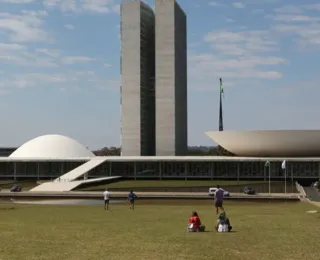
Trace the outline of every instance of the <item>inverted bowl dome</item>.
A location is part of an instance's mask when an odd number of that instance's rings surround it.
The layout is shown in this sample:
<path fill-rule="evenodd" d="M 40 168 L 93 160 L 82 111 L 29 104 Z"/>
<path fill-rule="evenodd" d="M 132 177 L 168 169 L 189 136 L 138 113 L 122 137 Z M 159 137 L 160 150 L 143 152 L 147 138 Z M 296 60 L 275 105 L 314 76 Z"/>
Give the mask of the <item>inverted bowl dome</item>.
<path fill-rule="evenodd" d="M 235 155 L 251 157 L 313 157 L 320 156 L 320 130 L 273 130 L 267 131 L 260 130 L 262 131 L 218 131 L 206 132 L 206 135 L 219 145 Z"/>

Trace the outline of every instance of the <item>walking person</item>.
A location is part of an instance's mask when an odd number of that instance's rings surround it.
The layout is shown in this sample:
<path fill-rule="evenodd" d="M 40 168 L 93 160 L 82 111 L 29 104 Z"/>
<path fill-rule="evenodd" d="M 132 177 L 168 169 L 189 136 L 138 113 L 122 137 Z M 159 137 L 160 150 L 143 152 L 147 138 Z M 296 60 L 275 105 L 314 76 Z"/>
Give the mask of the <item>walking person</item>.
<path fill-rule="evenodd" d="M 134 210 L 134 204 L 135 200 L 137 197 L 135 193 L 133 191 L 132 189 L 128 195 L 128 199 L 130 203 L 130 209 Z"/>
<path fill-rule="evenodd" d="M 105 189 L 104 194 L 103 192 L 104 202 L 104 208 L 105 210 L 109 210 L 110 195 L 110 191 L 109 193 L 108 189 Z"/>
<path fill-rule="evenodd" d="M 224 213 L 223 201 L 224 195 L 224 191 L 219 187 L 221 186 L 217 185 L 217 189 L 214 194 L 215 200 L 215 204 L 216 212 L 217 216 L 219 213 L 219 209 L 221 209 Z"/>

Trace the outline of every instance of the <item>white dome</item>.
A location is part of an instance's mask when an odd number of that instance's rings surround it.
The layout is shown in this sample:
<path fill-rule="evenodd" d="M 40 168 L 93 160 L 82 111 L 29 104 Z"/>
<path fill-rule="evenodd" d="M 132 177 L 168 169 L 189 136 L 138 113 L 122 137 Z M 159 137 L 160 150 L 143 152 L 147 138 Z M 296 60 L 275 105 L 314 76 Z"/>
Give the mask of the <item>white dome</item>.
<path fill-rule="evenodd" d="M 44 136 L 37 137 L 25 143 L 8 157 L 15 158 L 63 158 L 86 157 L 93 157 L 95 156 L 91 151 L 81 144 L 75 140 L 65 136 L 59 135 L 42 135 Z"/>

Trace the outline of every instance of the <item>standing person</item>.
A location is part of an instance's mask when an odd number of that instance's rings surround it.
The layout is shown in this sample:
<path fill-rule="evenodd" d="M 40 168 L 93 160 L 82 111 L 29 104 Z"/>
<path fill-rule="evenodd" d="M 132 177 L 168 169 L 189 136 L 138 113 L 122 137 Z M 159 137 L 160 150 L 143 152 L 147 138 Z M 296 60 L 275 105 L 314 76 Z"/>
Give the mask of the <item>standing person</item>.
<path fill-rule="evenodd" d="M 214 194 L 215 198 L 215 203 L 216 213 L 218 216 L 219 212 L 219 208 L 220 209 L 224 212 L 223 204 L 224 192 L 220 187 L 221 186 L 217 185 L 217 189 Z"/>
<path fill-rule="evenodd" d="M 137 198 L 136 194 L 132 191 L 134 190 L 131 190 L 128 196 L 128 199 L 130 203 L 130 209 L 134 210 L 134 204 L 135 198 Z"/>
<path fill-rule="evenodd" d="M 108 189 L 105 189 L 104 194 L 103 192 L 104 202 L 104 208 L 105 210 L 109 210 L 110 195 L 110 191 L 109 193 Z"/>

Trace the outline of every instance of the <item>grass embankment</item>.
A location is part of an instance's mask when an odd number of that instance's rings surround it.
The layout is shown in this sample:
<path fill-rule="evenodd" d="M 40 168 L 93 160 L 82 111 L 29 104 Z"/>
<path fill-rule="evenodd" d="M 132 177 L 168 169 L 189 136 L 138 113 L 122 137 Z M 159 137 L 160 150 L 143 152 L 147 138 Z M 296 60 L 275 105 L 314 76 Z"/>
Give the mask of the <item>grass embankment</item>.
<path fill-rule="evenodd" d="M 74 260 L 99 260 L 103 259 L 114 260 L 130 259 L 153 260 L 210 260 L 214 259 L 235 260 L 251 259 L 268 260 L 299 260 L 303 259 L 314 260 L 319 260 L 318 248 L 320 219 L 318 214 L 306 214 L 305 211 L 319 208 L 308 203 L 264 203 L 226 202 L 226 208 L 235 232 L 222 234 L 211 231 L 216 219 L 215 214 L 210 202 L 178 202 L 168 205 L 157 205 L 153 204 L 141 205 L 142 201 L 137 201 L 136 210 L 130 211 L 127 204 L 117 204 L 111 205 L 111 211 L 104 211 L 102 206 L 51 206 L 19 205 L 12 210 L 3 210 L 13 205 L 5 204 L 0 205 L 0 223 L 1 227 L 0 238 L 1 244 L 0 259 L 14 260 L 18 259 L 49 260 L 63 259 Z M 186 223 L 192 210 L 197 210 L 208 231 L 203 233 L 185 233 Z"/>
<path fill-rule="evenodd" d="M 93 186 L 80 189 L 78 190 L 102 190 L 106 188 L 112 188 L 110 189 L 119 188 L 150 188 L 155 187 L 159 188 L 161 187 L 165 188 L 176 187 L 216 187 L 217 185 L 224 186 L 238 186 L 238 185 L 242 186 L 258 184 L 265 184 L 268 182 L 260 181 L 236 181 L 230 180 L 232 181 L 204 180 L 186 180 L 188 181 L 180 180 L 133 180 L 123 181 L 114 182 L 109 184 L 105 184 L 97 186 Z"/>
<path fill-rule="evenodd" d="M 5 181 L 0 181 L 0 189 L 6 189 L 4 190 L 10 189 L 12 188 L 14 184 L 16 184 L 22 187 L 22 191 L 27 191 L 37 186 L 37 181 L 21 181 L 7 180 Z"/>

